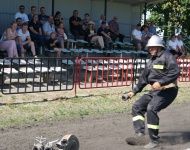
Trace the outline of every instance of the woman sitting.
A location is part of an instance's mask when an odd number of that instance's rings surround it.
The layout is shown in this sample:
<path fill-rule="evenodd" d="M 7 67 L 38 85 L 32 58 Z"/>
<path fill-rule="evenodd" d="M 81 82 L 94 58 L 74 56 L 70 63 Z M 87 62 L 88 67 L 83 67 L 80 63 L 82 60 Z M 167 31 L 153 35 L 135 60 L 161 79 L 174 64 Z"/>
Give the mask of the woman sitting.
<path fill-rule="evenodd" d="M 66 33 L 65 35 L 64 26 L 64 22 L 60 22 L 58 27 L 57 30 L 57 38 L 61 44 L 61 47 L 64 48 L 64 39 L 67 43 L 67 49 L 69 49 L 70 41 L 67 37 Z"/>
<path fill-rule="evenodd" d="M 102 36 L 98 36 L 96 30 L 94 28 L 95 23 L 93 21 L 89 21 L 87 29 L 85 31 L 85 38 L 84 39 L 90 43 L 93 42 L 97 42 L 97 40 L 102 50 L 104 47 L 104 42 Z"/>
<path fill-rule="evenodd" d="M 11 25 L 11 27 L 6 29 L 7 30 L 3 33 L 0 43 L 0 48 L 3 49 L 7 50 L 8 56 L 8 58 L 18 58 L 17 48 L 16 45 L 15 40 L 17 36 L 16 27 L 17 29 L 17 24 L 16 22 L 12 22 Z"/>
<path fill-rule="evenodd" d="M 59 47 L 58 43 L 59 44 L 57 39 L 56 38 L 56 33 L 54 32 L 53 31 L 50 35 L 50 37 L 48 41 L 47 42 L 47 46 L 48 50 L 55 50 L 53 51 L 57 52 L 57 58 L 60 58 L 61 56 L 61 49 L 57 47 Z"/>

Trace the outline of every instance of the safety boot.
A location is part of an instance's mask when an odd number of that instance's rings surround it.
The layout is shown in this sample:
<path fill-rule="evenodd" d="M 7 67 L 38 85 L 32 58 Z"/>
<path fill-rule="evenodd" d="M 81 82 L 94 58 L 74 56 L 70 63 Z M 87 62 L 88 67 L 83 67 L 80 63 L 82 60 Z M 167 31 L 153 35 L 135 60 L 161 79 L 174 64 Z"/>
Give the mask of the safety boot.
<path fill-rule="evenodd" d="M 144 148 L 147 149 L 151 149 L 155 148 L 159 146 L 159 142 L 157 141 L 152 140 L 148 143 L 150 144 L 145 145 Z"/>

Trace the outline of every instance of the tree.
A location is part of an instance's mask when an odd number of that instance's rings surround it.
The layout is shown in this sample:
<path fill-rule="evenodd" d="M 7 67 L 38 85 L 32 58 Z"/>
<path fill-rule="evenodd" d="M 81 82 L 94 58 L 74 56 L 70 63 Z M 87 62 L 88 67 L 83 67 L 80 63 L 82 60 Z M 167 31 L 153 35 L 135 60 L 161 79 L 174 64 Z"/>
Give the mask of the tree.
<path fill-rule="evenodd" d="M 151 17 L 147 20 L 153 20 L 156 22 L 157 26 L 166 26 L 182 28 L 182 32 L 187 33 L 185 34 L 190 35 L 190 16 L 189 18 L 190 10 L 190 4 L 189 0 L 166 0 L 160 3 L 148 5 L 147 9 L 150 11 L 151 15 Z M 162 27 L 161 30 L 164 31 L 164 36 L 168 36 L 175 31 L 175 28 L 170 28 Z"/>

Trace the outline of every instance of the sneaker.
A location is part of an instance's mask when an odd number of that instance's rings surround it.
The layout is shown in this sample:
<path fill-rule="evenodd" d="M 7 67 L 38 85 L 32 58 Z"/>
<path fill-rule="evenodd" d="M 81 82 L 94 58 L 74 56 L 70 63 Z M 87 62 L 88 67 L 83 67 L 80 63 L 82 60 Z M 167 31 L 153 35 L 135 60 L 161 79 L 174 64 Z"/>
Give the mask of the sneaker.
<path fill-rule="evenodd" d="M 144 137 L 146 135 L 143 133 L 139 132 L 134 134 L 139 137 Z"/>
<path fill-rule="evenodd" d="M 155 148 L 159 146 L 159 142 L 157 141 L 152 141 L 154 140 L 150 141 L 151 142 L 143 147 L 146 149 L 150 149 Z"/>

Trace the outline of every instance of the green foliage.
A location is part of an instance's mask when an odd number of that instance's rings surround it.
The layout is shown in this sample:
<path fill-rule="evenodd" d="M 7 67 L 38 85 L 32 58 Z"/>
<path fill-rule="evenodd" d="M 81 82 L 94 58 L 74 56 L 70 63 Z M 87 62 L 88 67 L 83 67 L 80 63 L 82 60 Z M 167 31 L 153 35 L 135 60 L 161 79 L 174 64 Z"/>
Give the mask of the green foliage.
<path fill-rule="evenodd" d="M 169 26 L 182 27 L 182 31 L 188 34 L 186 35 L 189 35 L 190 33 L 190 16 L 189 18 L 190 10 L 190 0 L 166 0 L 160 3 L 148 5 L 148 8 L 147 8 L 151 13 L 151 17 L 147 20 L 155 20 L 157 26 Z M 164 36 L 168 36 L 172 33 L 174 33 L 174 28 L 169 28 L 163 27 L 162 30 L 164 30 Z"/>

